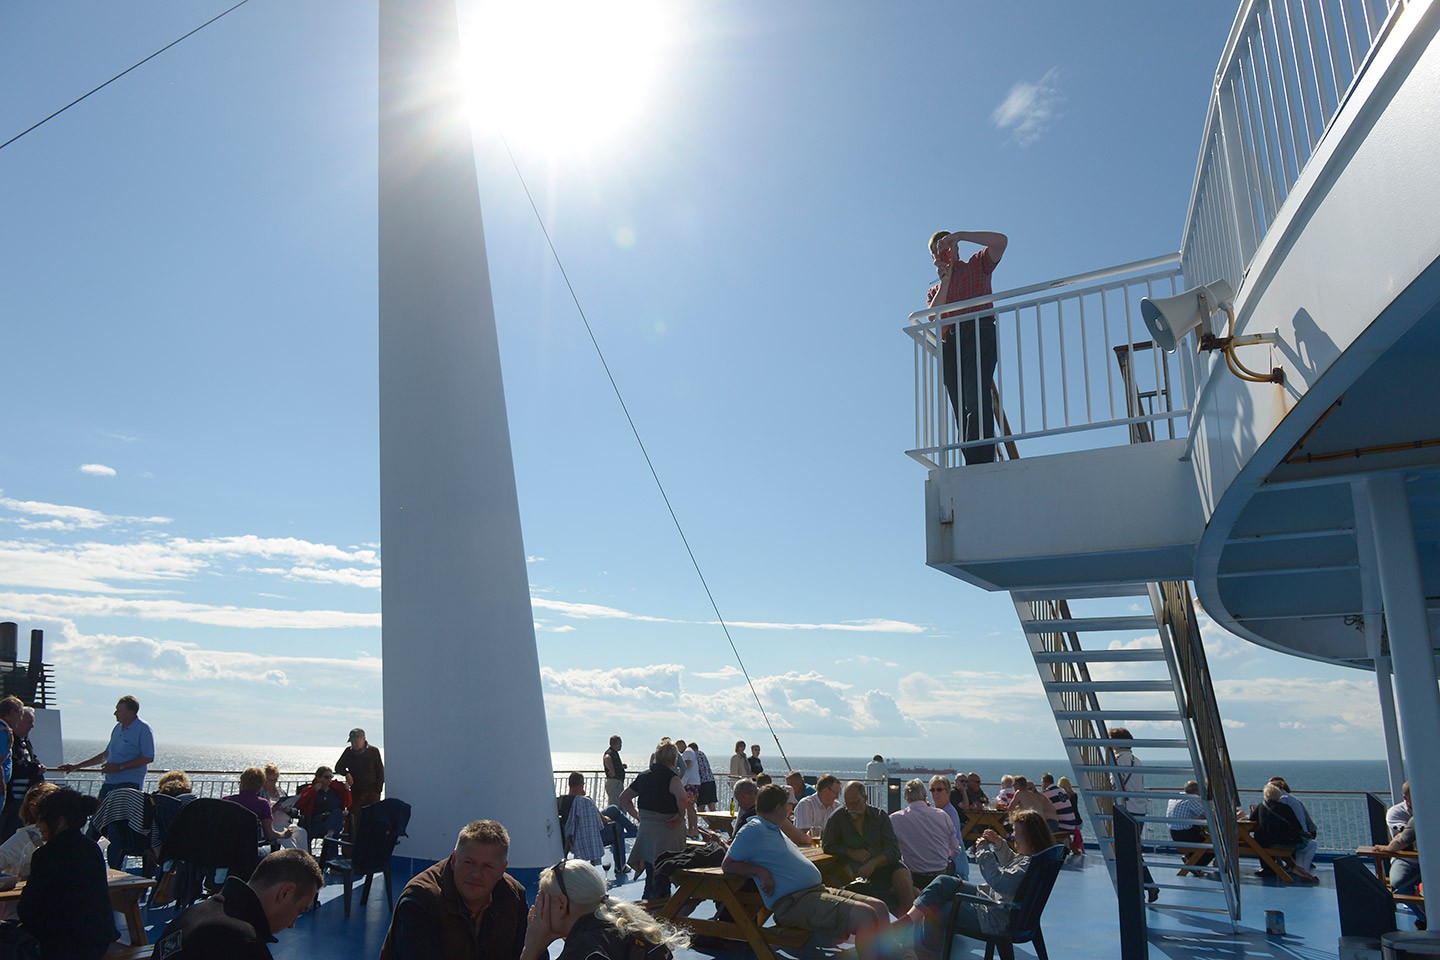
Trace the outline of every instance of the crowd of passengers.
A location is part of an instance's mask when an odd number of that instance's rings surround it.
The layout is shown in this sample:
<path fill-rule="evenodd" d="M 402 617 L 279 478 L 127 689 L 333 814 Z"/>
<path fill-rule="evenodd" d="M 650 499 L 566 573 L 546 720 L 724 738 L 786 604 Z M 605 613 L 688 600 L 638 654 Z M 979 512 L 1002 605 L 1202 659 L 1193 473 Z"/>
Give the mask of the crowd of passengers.
<path fill-rule="evenodd" d="M 572 773 L 557 805 L 566 857 L 542 874 L 533 906 L 518 881 L 507 874 L 509 835 L 501 823 L 481 819 L 461 827 L 452 854 L 410 880 L 396 904 L 381 959 L 488 957 L 538 959 L 563 940 L 561 958 L 665 958 L 690 941 L 686 932 L 654 918 L 652 909 L 669 894 L 672 869 L 707 862 L 753 881 L 780 925 L 810 930 L 816 943 L 854 938 L 861 958 L 926 953 L 958 892 L 973 895 L 961 908 L 961 924 L 986 933 L 1001 930 L 1033 857 L 1052 848 L 1081 854 L 1081 805 L 1068 777 L 1004 775 L 992 800 L 977 773 L 907 780 L 900 810 L 884 813 L 878 783 L 788 771 L 778 783 L 765 771 L 758 746 L 737 742 L 728 777 L 732 793 L 729 838 L 707 829 L 698 813 L 717 811 L 718 776 L 697 743 L 661 738 L 642 773 L 630 777 L 617 735 L 604 755 L 606 806 L 588 797 L 584 774 Z M 35 937 L 47 956 L 101 957 L 117 937 L 108 897 L 105 861 L 118 868 L 126 852 L 145 852 L 163 874 L 164 827 L 196 796 L 187 773 L 175 769 L 161 776 L 152 796 L 156 813 L 143 837 L 126 818 L 100 821 L 101 802 L 115 808 L 139 796 L 142 783 L 106 782 L 97 799 L 45 781 L 43 766 L 33 763 L 23 705 L 12 697 L 0 700 L 0 722 L 8 726 L 6 784 L 22 784 L 25 793 L 0 818 L 0 871 L 29 880 L 17 905 L 21 926 L 6 925 L 5 938 Z M 171 922 L 159 939 L 168 957 L 210 956 L 241 943 L 236 956 L 269 957 L 267 945 L 311 905 L 324 881 L 320 868 L 350 827 L 347 814 L 382 795 L 384 763 L 358 727 L 337 764 L 347 769 L 346 783 L 323 765 L 295 797 L 285 792 L 275 764 L 244 770 L 237 792 L 223 798 L 255 813 L 263 858 L 248 882 L 230 876 L 220 891 Z M 1293 847 L 1297 875 L 1311 880 L 1316 830 L 1308 812 L 1278 776 L 1249 815 L 1261 844 Z M 1196 783 L 1166 808 L 1167 819 L 1205 819 Z M 644 877 L 644 905 L 613 898 L 607 891 L 633 874 Z M 1128 757 L 1129 774 L 1111 785 L 1143 793 L 1139 761 Z M 1414 833 L 1402 803 L 1391 810 L 1399 844 Z M 1204 841 L 1203 826 L 1171 826 L 1176 843 Z M 137 721 L 138 703 L 121 698 L 117 733 Z M 813 846 L 828 856 L 825 879 L 805 851 Z M 1146 801 L 1124 798 L 1116 803 L 1144 817 Z M 113 744 L 105 765 L 123 771 Z M 1418 875 L 1395 878 L 1412 888 Z"/>

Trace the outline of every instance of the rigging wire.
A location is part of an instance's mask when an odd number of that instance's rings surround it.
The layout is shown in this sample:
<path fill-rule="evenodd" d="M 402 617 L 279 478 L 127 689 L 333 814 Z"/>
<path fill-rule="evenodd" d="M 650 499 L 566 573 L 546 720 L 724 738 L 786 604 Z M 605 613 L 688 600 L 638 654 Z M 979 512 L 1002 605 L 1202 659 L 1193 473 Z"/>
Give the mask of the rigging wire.
<path fill-rule="evenodd" d="M 504 133 L 500 132 L 500 138 L 548 246 L 608 380 L 690 560 L 715 615 L 786 767 L 791 768 L 788 759 L 730 632 L 728 625 L 720 610 L 637 427 L 557 250 Z"/>
<path fill-rule="evenodd" d="M 168 50 L 223 17 L 249 2 L 249 0 L 241 0 L 214 17 L 107 80 L 103 83 L 33 124 L 29 127 L 0 144 L 0 149 L 3 149 L 72 107 L 78 104 L 100 90 Z"/>

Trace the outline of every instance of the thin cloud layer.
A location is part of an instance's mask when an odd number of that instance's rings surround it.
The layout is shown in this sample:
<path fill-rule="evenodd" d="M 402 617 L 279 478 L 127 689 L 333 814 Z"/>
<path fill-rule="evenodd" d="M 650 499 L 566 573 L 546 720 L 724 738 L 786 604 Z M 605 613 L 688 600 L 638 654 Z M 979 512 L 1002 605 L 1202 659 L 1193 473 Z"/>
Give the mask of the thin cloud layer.
<path fill-rule="evenodd" d="M 113 468 L 103 464 L 93 463 L 82 464 L 79 468 L 79 472 L 88 476 L 103 477 L 116 477 L 117 471 Z"/>
<path fill-rule="evenodd" d="M 1058 67 L 1052 67 L 1037 81 L 1022 81 L 1015 84 L 992 113 L 992 121 L 999 130 L 1009 132 L 1013 140 L 1022 147 L 1032 144 L 1045 134 L 1058 115 L 1059 107 L 1063 100 L 1058 85 Z"/>

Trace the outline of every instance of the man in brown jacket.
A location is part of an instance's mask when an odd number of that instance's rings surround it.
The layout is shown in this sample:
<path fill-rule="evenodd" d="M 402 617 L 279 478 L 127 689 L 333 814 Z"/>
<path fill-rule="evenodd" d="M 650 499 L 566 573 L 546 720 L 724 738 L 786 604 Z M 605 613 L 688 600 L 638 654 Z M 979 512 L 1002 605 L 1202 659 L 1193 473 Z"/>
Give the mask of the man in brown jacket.
<path fill-rule="evenodd" d="M 379 960 L 512 960 L 519 957 L 525 940 L 528 910 L 523 886 L 507 873 L 509 835 L 501 823 L 479 819 L 461 829 L 453 854 L 410 880 L 394 908 L 391 924 Z"/>

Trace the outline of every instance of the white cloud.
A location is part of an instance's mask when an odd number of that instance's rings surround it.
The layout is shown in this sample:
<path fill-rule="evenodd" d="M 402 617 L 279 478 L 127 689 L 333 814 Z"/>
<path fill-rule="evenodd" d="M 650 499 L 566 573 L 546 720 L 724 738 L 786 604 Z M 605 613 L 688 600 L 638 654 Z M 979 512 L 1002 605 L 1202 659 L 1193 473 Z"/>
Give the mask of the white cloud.
<path fill-rule="evenodd" d="M 11 520 L 25 529 L 96 529 L 114 524 L 166 524 L 172 521 L 167 517 L 112 516 L 92 509 L 77 506 L 51 503 L 42 501 L 22 500 L 0 496 L 0 507 L 22 515 L 19 519 Z M 29 519 L 37 516 L 51 518 L 45 521 Z"/>
<path fill-rule="evenodd" d="M 763 630 L 808 630 L 871 633 L 896 633 L 913 634 L 924 633 L 924 628 L 918 625 L 900 621 L 884 619 L 866 619 L 833 623 L 726 621 L 730 627 Z M 718 622 L 711 623 L 718 626 Z"/>
<path fill-rule="evenodd" d="M 1301 730 L 1306 728 L 1306 724 L 1298 721 L 1282 721 L 1278 724 L 1282 729 Z"/>
<path fill-rule="evenodd" d="M 113 468 L 103 464 L 93 463 L 83 464 L 79 467 L 79 472 L 88 476 L 105 477 L 113 477 L 117 475 L 117 471 Z"/>
<path fill-rule="evenodd" d="M 66 682 L 112 684 L 117 677 L 145 677 L 147 683 L 197 683 L 219 681 L 281 687 L 295 684 L 319 686 L 353 686 L 356 682 L 378 680 L 382 669 L 379 657 L 311 657 L 206 648 L 193 644 L 138 635 L 88 634 L 81 632 L 73 621 L 57 619 L 46 634 L 59 634 L 59 640 L 47 648 L 47 653 Z"/>
<path fill-rule="evenodd" d="M 1244 721 L 1234 719 L 1226 717 L 1227 718 L 1222 718 L 1222 725 L 1228 729 L 1238 729 L 1245 728 L 1248 724 Z"/>
<path fill-rule="evenodd" d="M 1019 146 L 1027 146 L 1039 139 L 1057 116 L 1059 106 L 1063 100 L 1058 87 L 1058 66 L 1048 70 L 1037 82 L 1022 81 L 1016 83 L 992 113 L 992 121 L 998 129 L 1010 131 L 1012 137 Z"/>
<path fill-rule="evenodd" d="M 106 596 L 80 596 L 49 594 L 0 593 L 0 610 L 13 619 L 22 620 L 31 617 L 123 617 L 152 621 L 180 621 L 217 626 L 257 629 L 329 629 L 353 627 L 379 628 L 381 624 L 381 614 L 330 610 L 284 610 L 226 605 L 221 606 L 166 599 L 142 599 Z"/>

